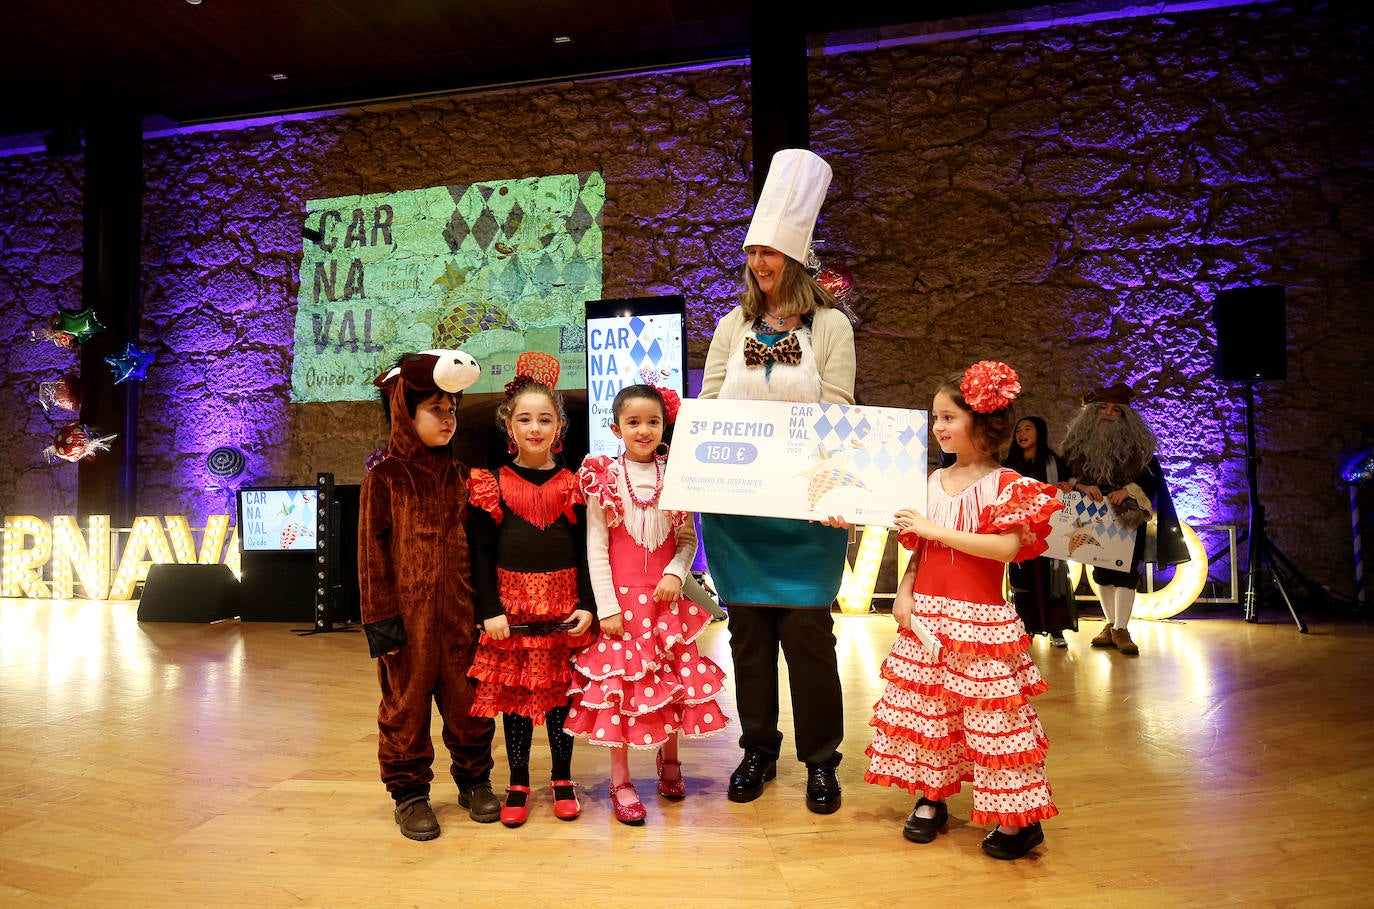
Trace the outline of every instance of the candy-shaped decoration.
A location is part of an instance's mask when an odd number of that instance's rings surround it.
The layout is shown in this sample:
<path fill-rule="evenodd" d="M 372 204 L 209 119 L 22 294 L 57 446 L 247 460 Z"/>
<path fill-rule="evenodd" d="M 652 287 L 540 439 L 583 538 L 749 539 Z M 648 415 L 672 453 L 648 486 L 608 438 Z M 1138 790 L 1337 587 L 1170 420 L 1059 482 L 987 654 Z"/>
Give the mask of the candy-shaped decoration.
<path fill-rule="evenodd" d="M 106 326 L 100 322 L 92 307 L 86 307 L 79 310 L 59 310 L 57 330 L 70 335 L 78 342 L 86 344 L 93 336 L 106 330 Z"/>
<path fill-rule="evenodd" d="M 45 411 L 55 408 L 75 413 L 79 412 L 81 404 L 81 388 L 79 378 L 76 373 L 70 372 L 56 380 L 39 383 L 38 398 Z"/>
<path fill-rule="evenodd" d="M 60 460 L 75 462 L 90 456 L 99 451 L 109 450 L 109 442 L 116 438 L 115 434 L 104 436 L 95 435 L 84 425 L 73 422 L 60 427 L 55 435 L 52 443 L 43 450 L 43 456 L 50 464 Z"/>
<path fill-rule="evenodd" d="M 119 384 L 130 378 L 140 381 L 146 379 L 146 372 L 148 367 L 153 362 L 155 354 L 141 352 L 133 342 L 128 342 L 122 353 L 104 358 L 106 363 L 110 365 L 115 374 L 115 384 Z"/>
<path fill-rule="evenodd" d="M 74 350 L 77 346 L 77 339 L 71 334 L 61 330 L 60 326 L 62 318 L 60 315 L 54 315 L 47 320 L 38 328 L 32 330 L 30 336 L 32 340 L 46 340 L 63 349 Z"/>

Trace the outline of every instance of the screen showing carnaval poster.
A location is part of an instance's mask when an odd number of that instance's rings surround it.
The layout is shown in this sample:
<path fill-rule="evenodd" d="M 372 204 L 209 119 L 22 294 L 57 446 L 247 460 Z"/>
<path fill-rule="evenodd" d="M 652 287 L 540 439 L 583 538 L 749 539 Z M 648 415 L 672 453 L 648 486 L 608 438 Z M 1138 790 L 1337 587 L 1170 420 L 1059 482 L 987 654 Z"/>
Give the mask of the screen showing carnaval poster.
<path fill-rule="evenodd" d="M 267 487 L 245 488 L 238 491 L 238 527 L 242 550 L 246 552 L 264 552 L 312 550 L 316 548 L 316 489 L 308 487 Z"/>
<path fill-rule="evenodd" d="M 307 201 L 295 333 L 291 399 L 296 402 L 369 400 L 376 394 L 372 381 L 404 354 L 431 348 L 461 349 L 476 357 L 484 370 L 472 393 L 499 392 L 513 376 L 516 359 L 525 350 L 541 350 L 560 359 L 559 388 L 582 389 L 587 385 L 583 301 L 601 296 L 602 266 L 601 214 L 606 190 L 600 173 L 588 172 L 501 180 Z"/>
<path fill-rule="evenodd" d="M 615 456 L 620 452 L 621 443 L 611 430 L 613 419 L 612 404 L 617 392 L 625 386 L 640 383 L 669 388 L 686 397 L 685 299 L 679 295 L 615 300 L 594 300 L 586 302 L 587 358 L 587 400 L 589 424 L 589 454 Z"/>

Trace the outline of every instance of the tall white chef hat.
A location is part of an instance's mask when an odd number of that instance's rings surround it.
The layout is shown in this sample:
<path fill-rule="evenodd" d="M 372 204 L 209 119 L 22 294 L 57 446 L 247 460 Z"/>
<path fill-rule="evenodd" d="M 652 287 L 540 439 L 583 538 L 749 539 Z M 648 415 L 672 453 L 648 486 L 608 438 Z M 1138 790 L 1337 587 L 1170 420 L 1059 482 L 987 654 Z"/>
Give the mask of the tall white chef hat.
<path fill-rule="evenodd" d="M 745 248 L 756 245 L 772 247 L 800 263 L 806 263 L 815 223 L 831 179 L 832 169 L 822 158 L 810 151 L 802 149 L 784 149 L 775 153 L 743 244 Z"/>

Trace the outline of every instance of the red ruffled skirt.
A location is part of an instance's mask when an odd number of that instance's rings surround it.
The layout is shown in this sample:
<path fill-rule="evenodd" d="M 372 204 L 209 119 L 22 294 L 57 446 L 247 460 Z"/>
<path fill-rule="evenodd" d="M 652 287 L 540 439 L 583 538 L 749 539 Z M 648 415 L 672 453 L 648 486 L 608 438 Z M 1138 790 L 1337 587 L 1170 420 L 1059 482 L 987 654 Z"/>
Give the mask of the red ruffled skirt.
<path fill-rule="evenodd" d="M 561 633 L 542 635 L 515 634 L 503 641 L 495 641 L 483 632 L 468 674 L 478 682 L 471 714 L 492 717 L 502 712 L 529 716 L 538 724 L 542 724 L 546 710 L 568 704 L 567 694 L 572 678 L 571 653 L 591 642 L 590 632 L 576 637 Z M 512 625 L 556 623 L 567 619 L 579 604 L 577 569 L 571 568 L 549 573 L 523 573 L 498 569 L 499 594 L 506 617 Z"/>
<path fill-rule="evenodd" d="M 1026 652 L 1028 638 L 1011 604 L 984 604 L 916 594 L 915 617 L 942 642 L 940 657 L 935 660 L 914 634 L 902 629 L 880 672 L 888 684 L 873 711 L 874 738 L 866 752 L 870 761 L 867 782 L 898 787 L 936 801 L 959 792 L 964 781 L 973 783 L 974 802 L 970 821 L 979 824 L 999 823 L 1020 826 L 1058 815 L 1043 768 L 1049 743 L 1029 698 L 1049 689 Z"/>

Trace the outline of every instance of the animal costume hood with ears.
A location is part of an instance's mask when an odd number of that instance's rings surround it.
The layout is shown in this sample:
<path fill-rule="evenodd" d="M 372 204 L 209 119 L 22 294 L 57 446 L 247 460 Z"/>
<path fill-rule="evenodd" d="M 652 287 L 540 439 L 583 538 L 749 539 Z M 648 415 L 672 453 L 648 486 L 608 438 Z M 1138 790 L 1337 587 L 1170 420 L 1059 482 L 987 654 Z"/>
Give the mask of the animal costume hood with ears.
<path fill-rule="evenodd" d="M 481 377 L 481 367 L 472 356 L 460 350 L 430 349 L 406 356 L 399 364 L 376 378 L 373 383 L 388 396 L 391 422 L 388 457 L 412 458 L 428 450 L 419 438 L 406 404 L 406 394 L 410 391 L 442 391 L 459 395 Z"/>

